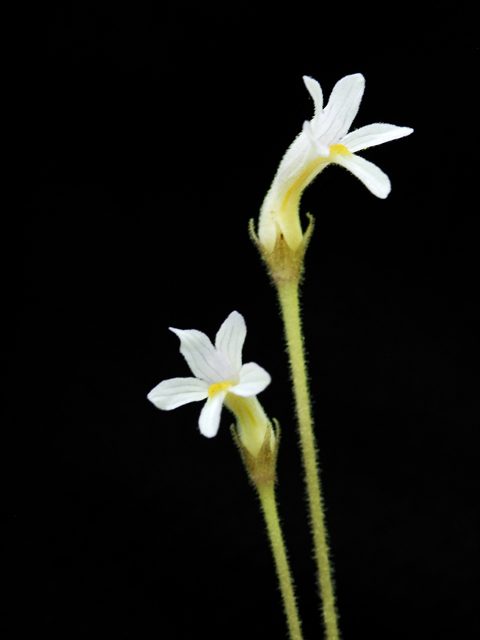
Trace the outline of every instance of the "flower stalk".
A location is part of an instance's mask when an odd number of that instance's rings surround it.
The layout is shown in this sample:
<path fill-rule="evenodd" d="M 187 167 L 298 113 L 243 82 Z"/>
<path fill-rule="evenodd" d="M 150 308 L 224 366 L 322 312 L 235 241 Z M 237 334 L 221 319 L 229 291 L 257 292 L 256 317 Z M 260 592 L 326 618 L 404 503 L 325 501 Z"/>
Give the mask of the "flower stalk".
<path fill-rule="evenodd" d="M 318 571 L 318 576 L 327 640 L 338 640 L 339 634 L 327 538 L 322 502 L 321 488 L 317 458 L 317 448 L 315 440 L 305 360 L 304 343 L 301 327 L 299 300 L 299 280 L 294 280 L 287 282 L 277 282 L 277 289 L 282 312 L 294 391 L 301 447 L 305 471 L 311 525 Z"/>
<path fill-rule="evenodd" d="M 270 483 L 261 483 L 257 485 L 257 489 L 267 527 L 267 530 L 275 563 L 284 605 L 284 608 L 291 640 L 302 640 L 302 636 L 300 624 L 289 566 L 284 544 L 277 510 L 274 487 L 274 482 Z"/>
<path fill-rule="evenodd" d="M 317 456 L 317 449 L 314 433 L 304 348 L 304 339 L 302 334 L 299 299 L 299 289 L 303 272 L 303 260 L 313 229 L 313 219 L 309 215 L 309 225 L 302 239 L 299 247 L 295 250 L 290 249 L 282 232 L 278 233 L 273 251 L 268 251 L 256 236 L 252 221 L 250 221 L 250 235 L 260 252 L 277 291 L 282 313 L 295 400 L 304 468 L 312 534 L 318 571 L 320 595 L 327 640 L 339 640 L 339 634 L 332 577 L 322 503 L 322 498 Z"/>
<path fill-rule="evenodd" d="M 237 398 L 232 406 L 229 401 L 225 404 L 237 417 L 237 430 L 232 426 L 231 431 L 239 450 L 249 477 L 257 491 L 261 504 L 280 587 L 290 640 L 302 640 L 301 625 L 298 613 L 293 583 L 277 509 L 275 493 L 276 464 L 279 442 L 279 425 L 275 420 L 276 428 L 275 434 L 269 422 L 266 429 L 255 425 L 257 413 L 254 409 L 251 413 L 242 409 L 238 411 L 238 403 Z M 252 439 L 249 433 L 252 429 L 256 432 L 261 432 L 265 433 L 262 445 L 259 450 L 251 446 Z M 264 414 L 263 409 L 259 416 L 262 422 Z M 250 414 L 245 422 L 246 413 Z"/>

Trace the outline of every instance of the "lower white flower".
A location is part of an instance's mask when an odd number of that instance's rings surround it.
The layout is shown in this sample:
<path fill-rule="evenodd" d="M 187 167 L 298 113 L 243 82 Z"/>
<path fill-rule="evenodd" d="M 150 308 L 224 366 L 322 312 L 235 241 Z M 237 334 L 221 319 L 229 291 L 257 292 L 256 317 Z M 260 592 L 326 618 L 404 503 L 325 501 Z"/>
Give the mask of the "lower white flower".
<path fill-rule="evenodd" d="M 169 379 L 160 383 L 150 391 L 147 397 L 154 405 L 163 410 L 171 410 L 188 403 L 207 399 L 199 417 L 199 427 L 202 434 L 207 437 L 214 437 L 218 431 L 223 403 L 229 397 L 236 396 L 245 398 L 255 396 L 266 388 L 271 381 L 270 375 L 256 363 L 247 363 L 242 365 L 242 350 L 246 335 L 246 326 L 244 318 L 240 313 L 233 311 L 224 322 L 217 333 L 214 346 L 205 333 L 195 330 L 182 330 L 170 328 L 181 340 L 180 350 L 195 377 Z"/>

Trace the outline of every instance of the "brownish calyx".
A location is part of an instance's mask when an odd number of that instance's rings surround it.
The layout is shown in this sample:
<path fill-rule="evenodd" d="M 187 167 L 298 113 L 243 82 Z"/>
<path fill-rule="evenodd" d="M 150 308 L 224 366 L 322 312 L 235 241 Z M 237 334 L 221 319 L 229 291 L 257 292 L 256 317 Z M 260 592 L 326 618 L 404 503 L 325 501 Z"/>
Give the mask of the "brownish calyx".
<path fill-rule="evenodd" d="M 267 429 L 263 443 L 257 456 L 252 455 L 248 449 L 244 446 L 239 437 L 233 424 L 231 428 L 232 435 L 239 449 L 240 453 L 248 474 L 253 483 L 257 486 L 261 485 L 274 484 L 275 480 L 276 463 L 280 434 L 280 428 L 277 420 L 273 419 L 275 426 L 275 440 L 273 448 L 270 443 L 271 437 L 271 430 Z"/>
<path fill-rule="evenodd" d="M 293 251 L 288 245 L 278 223 L 276 241 L 273 250 L 269 251 L 263 246 L 255 232 L 253 218 L 249 223 L 249 231 L 252 240 L 257 247 L 262 257 L 275 284 L 283 283 L 289 281 L 300 280 L 303 272 L 303 268 L 304 256 L 310 240 L 314 225 L 313 217 L 308 213 L 309 222 L 308 226 L 303 236 L 302 242 L 298 248 Z"/>

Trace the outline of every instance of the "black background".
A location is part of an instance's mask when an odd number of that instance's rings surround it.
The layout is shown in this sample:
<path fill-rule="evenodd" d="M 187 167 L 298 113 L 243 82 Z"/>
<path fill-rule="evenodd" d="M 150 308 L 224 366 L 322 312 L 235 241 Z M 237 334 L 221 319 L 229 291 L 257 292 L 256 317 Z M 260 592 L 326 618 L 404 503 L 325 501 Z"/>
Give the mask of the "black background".
<path fill-rule="evenodd" d="M 5 423 L 8 541 L 4 547 L 9 593 L 6 638 L 54 638 L 285 638 L 281 601 L 259 508 L 231 438 L 226 410 L 218 436 L 210 441 L 198 433 L 199 403 L 163 414 L 144 397 L 160 380 L 190 374 L 168 326 L 200 329 L 212 337 L 233 308 L 245 315 L 248 331 L 243 361 L 256 361 L 272 373 L 272 383 L 259 400 L 282 425 L 278 495 L 306 639 L 322 637 L 288 371 L 275 295 L 246 231 L 249 218 L 255 218 L 282 156 L 314 106 L 301 80 L 304 73 L 320 80 L 325 98 L 343 75 L 362 72 L 367 86 L 354 127 L 381 121 L 415 128 L 413 135 L 362 153 L 389 174 L 393 189 L 387 200 L 378 200 L 354 177 L 338 167 L 329 168 L 302 197 L 302 212 L 312 212 L 317 224 L 307 256 L 303 308 L 322 475 L 343 638 L 466 638 L 473 632 L 478 592 L 477 426 L 474 385 L 476 212 L 471 200 L 476 185 L 474 75 L 478 50 L 472 36 L 473 19 L 447 2 L 425 3 L 421 12 L 400 6 L 381 12 L 340 8 L 330 15 L 319 6 L 292 6 L 281 16 L 276 4 L 262 17 L 262 7 L 199 4 L 170 11 L 153 4 L 101 3 L 42 9 L 30 33 L 21 33 L 13 54 L 12 116 L 6 124 L 16 140 L 12 159 L 15 206 L 5 226 L 7 333 L 9 396 L 14 406 Z"/>

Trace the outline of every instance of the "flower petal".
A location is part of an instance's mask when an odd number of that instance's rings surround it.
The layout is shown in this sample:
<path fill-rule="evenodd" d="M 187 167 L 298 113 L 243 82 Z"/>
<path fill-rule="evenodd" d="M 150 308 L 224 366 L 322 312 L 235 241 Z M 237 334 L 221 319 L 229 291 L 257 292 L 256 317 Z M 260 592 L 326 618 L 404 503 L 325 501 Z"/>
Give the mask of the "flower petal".
<path fill-rule="evenodd" d="M 316 139 L 312 126 L 311 122 L 305 121 L 303 125 L 303 131 L 307 137 L 314 150 L 317 157 L 323 157 L 328 158 L 330 154 L 330 148 Z"/>
<path fill-rule="evenodd" d="M 147 398 L 156 406 L 160 409 L 167 410 L 171 410 L 188 403 L 202 400 L 208 397 L 208 384 L 202 380 L 194 378 L 174 378 L 162 382 L 155 387 L 148 393 Z"/>
<path fill-rule="evenodd" d="M 271 383 L 271 376 L 264 369 L 254 362 L 251 362 L 243 365 L 240 370 L 240 380 L 239 384 L 229 389 L 229 392 L 239 396 L 246 397 L 255 396 L 266 388 Z"/>
<path fill-rule="evenodd" d="M 318 81 L 308 76 L 303 76 L 303 80 L 307 89 L 309 92 L 314 102 L 315 112 L 313 122 L 315 122 L 322 112 L 323 104 L 323 95 L 321 87 Z"/>
<path fill-rule="evenodd" d="M 228 379 L 234 375 L 233 369 L 222 355 L 218 353 L 208 337 L 204 333 L 197 330 L 182 330 L 170 328 L 180 339 L 181 342 L 180 351 L 186 360 L 192 372 L 196 377 L 206 381 L 210 384 Z"/>
<path fill-rule="evenodd" d="M 242 315 L 236 311 L 233 311 L 222 324 L 216 336 L 215 345 L 216 349 L 220 352 L 231 365 L 238 375 L 242 364 L 242 350 L 246 335 L 246 324 Z"/>
<path fill-rule="evenodd" d="M 338 143 L 341 138 L 347 133 L 358 111 L 363 94 L 365 85 L 365 80 L 362 74 L 352 74 L 345 77 L 338 81 L 333 89 L 328 103 L 318 121 L 318 127 L 315 132 L 320 141 L 329 146 Z"/>
<path fill-rule="evenodd" d="M 222 391 L 207 400 L 200 414 L 199 425 L 200 432 L 205 436 L 210 438 L 215 436 L 219 430 L 221 412 L 226 391 Z"/>
<path fill-rule="evenodd" d="M 363 149 L 385 143 L 391 140 L 399 139 L 412 133 L 413 129 L 409 127 L 401 127 L 389 124 L 381 123 L 374 123 L 360 128 L 347 134 L 340 142 L 347 147 L 350 152 L 354 152 Z"/>
<path fill-rule="evenodd" d="M 336 154 L 331 162 L 342 165 L 360 179 L 371 192 L 378 197 L 383 199 L 387 197 L 391 189 L 390 181 L 387 175 L 375 165 L 361 157 L 353 154 L 349 155 L 344 155 Z"/>

